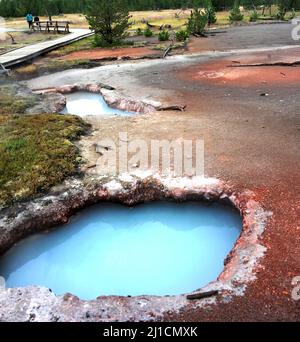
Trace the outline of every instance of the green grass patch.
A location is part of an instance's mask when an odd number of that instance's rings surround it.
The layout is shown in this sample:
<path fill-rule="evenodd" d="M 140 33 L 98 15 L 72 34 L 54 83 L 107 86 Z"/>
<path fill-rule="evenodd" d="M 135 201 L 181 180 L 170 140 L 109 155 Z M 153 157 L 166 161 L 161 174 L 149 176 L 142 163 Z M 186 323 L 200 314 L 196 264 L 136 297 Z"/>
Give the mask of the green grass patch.
<path fill-rule="evenodd" d="M 80 51 L 88 49 L 94 48 L 94 36 L 89 36 L 91 37 L 88 37 L 73 43 L 60 48 L 52 51 L 47 54 L 47 56 L 51 56 L 55 57 L 59 56 L 63 56 L 73 52 Z"/>
<path fill-rule="evenodd" d="M 13 76 L 18 80 L 23 80 L 35 76 L 42 75 L 46 73 L 51 73 L 71 69 L 76 68 L 80 68 L 87 69 L 99 66 L 101 63 L 88 59 L 77 59 L 67 60 L 56 58 L 46 58 L 36 63 L 21 66 L 14 69 Z"/>
<path fill-rule="evenodd" d="M 85 38 L 81 40 L 60 48 L 52 51 L 47 54 L 46 57 L 59 57 L 67 55 L 71 53 L 80 51 L 93 49 L 98 48 L 120 48 L 124 47 L 135 46 L 135 42 L 128 40 L 127 40 L 116 42 L 110 45 L 100 44 L 99 41 L 97 46 L 97 40 L 95 40 L 95 36 L 90 36 L 92 37 Z"/>
<path fill-rule="evenodd" d="M 164 51 L 171 45 L 167 43 L 165 44 L 158 44 L 152 47 L 153 50 L 162 51 Z M 172 43 L 172 47 L 173 51 L 175 49 L 179 49 L 184 48 L 185 44 L 184 42 L 177 42 L 173 44 Z"/>
<path fill-rule="evenodd" d="M 45 70 L 49 72 L 53 72 L 59 70 L 63 70 L 75 68 L 80 67 L 88 67 L 94 64 L 88 59 L 81 59 L 65 60 L 51 59 L 53 60 L 48 61 L 45 66 L 44 65 L 41 69 L 45 68 Z"/>
<path fill-rule="evenodd" d="M 67 177 L 76 174 L 80 161 L 78 149 L 74 143 L 78 138 L 88 130 L 89 126 L 83 120 L 78 117 L 69 115 L 49 114 L 42 114 L 40 115 L 12 115 L 0 116 L 0 206 L 7 206 L 17 201 L 31 198 L 40 193 L 61 182 Z"/>

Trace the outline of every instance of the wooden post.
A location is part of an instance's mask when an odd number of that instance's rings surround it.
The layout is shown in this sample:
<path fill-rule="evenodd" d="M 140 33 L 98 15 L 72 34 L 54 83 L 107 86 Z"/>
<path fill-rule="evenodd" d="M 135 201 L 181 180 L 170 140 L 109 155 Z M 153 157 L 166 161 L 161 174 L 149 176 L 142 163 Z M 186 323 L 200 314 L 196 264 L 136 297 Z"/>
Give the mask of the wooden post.
<path fill-rule="evenodd" d="M 198 300 L 202 299 L 207 298 L 218 295 L 219 293 L 218 289 L 213 291 L 204 292 L 200 293 L 196 293 L 189 295 L 188 294 L 186 298 L 189 300 Z"/>

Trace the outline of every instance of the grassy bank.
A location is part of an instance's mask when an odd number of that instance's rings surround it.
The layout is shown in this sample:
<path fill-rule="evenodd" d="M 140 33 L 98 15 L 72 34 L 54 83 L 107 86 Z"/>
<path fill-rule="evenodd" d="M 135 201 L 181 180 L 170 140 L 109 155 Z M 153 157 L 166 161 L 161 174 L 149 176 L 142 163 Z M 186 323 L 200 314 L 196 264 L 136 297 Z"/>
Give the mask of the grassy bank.
<path fill-rule="evenodd" d="M 67 115 L 51 114 L 29 115 L 20 114 L 30 105 L 32 100 L 28 102 L 24 99 L 7 95 L 3 96 L 0 91 L 0 156 L 0 206 L 6 206 L 18 201 L 31 198 L 39 193 L 48 189 L 52 186 L 60 183 L 67 177 L 76 173 L 81 159 L 79 155 L 79 151 L 75 144 L 76 140 L 89 129 L 88 125 L 78 117 Z"/>
<path fill-rule="evenodd" d="M 0 117 L 0 206 L 5 206 L 17 201 L 30 198 L 39 193 L 48 189 L 52 186 L 61 182 L 67 177 L 76 174 L 80 160 L 78 149 L 73 142 L 85 133 L 88 127 L 80 118 L 73 116 L 64 116 L 56 114 L 46 114 L 44 115 L 28 115 L 24 116 L 18 115 L 4 117 Z"/>

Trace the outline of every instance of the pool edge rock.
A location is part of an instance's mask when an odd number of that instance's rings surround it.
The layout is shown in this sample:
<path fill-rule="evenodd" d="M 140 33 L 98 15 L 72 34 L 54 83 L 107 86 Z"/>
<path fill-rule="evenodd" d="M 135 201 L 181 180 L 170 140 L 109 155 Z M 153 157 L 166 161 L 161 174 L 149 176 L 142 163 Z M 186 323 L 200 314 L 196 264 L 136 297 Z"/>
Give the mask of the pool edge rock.
<path fill-rule="evenodd" d="M 235 245 L 225 260 L 225 268 L 217 280 L 198 290 L 205 291 L 219 290 L 218 301 L 228 301 L 234 296 L 243 296 L 248 283 L 256 279 L 255 274 L 259 267 L 259 261 L 267 250 L 260 242 L 260 238 L 264 231 L 267 220 L 271 213 L 264 210 L 253 198 L 252 192 L 235 193 L 231 186 L 217 179 L 200 177 L 186 178 L 166 178 L 146 173 L 126 174 L 116 177 L 90 177 L 82 180 L 74 179 L 69 180 L 59 187 L 54 188 L 48 195 L 29 202 L 17 204 L 13 207 L 0 211 L 0 254 L 2 254 L 17 242 L 29 235 L 42 231 L 48 230 L 60 224 L 68 222 L 69 218 L 81 209 L 100 202 L 109 201 L 132 205 L 150 201 L 169 200 L 178 201 L 199 200 L 212 202 L 217 201 L 233 206 L 239 210 L 243 218 L 243 230 Z M 0 288 L 0 321 L 160 321 L 167 312 L 177 312 L 187 305 L 193 308 L 205 307 L 216 304 L 216 297 L 193 301 L 188 301 L 185 295 L 160 297 L 156 296 L 123 297 L 115 296 L 99 297 L 92 301 L 84 301 L 71 294 L 57 296 L 48 289 L 36 286 L 23 288 Z"/>
<path fill-rule="evenodd" d="M 62 112 L 66 106 L 67 100 L 66 95 L 78 92 L 87 92 L 101 95 L 109 106 L 116 109 L 141 114 L 149 114 L 158 111 L 185 111 L 187 106 L 170 103 L 165 105 L 160 102 L 149 99 L 136 99 L 131 97 L 125 96 L 114 88 L 108 85 L 100 83 L 90 83 L 86 84 L 82 83 L 77 83 L 70 85 L 66 85 L 58 87 L 35 89 L 31 91 L 35 94 L 44 96 L 43 103 L 30 110 L 31 112 L 35 111 L 40 112 L 40 108 L 49 107 L 47 108 L 53 109 L 54 108 L 56 112 Z"/>
<path fill-rule="evenodd" d="M 63 110 L 66 104 L 66 95 L 78 92 L 88 92 L 96 94 L 102 95 L 105 101 L 109 106 L 113 108 L 130 112 L 143 113 L 148 114 L 160 109 L 162 106 L 160 102 L 153 101 L 149 100 L 136 100 L 132 98 L 126 97 L 120 93 L 116 91 L 116 89 L 110 86 L 101 83 L 91 84 L 85 84 L 78 83 L 71 85 L 65 85 L 60 87 L 36 89 L 32 92 L 39 95 L 44 95 L 46 98 L 55 96 L 55 94 L 61 96 L 55 104 L 55 107 L 59 113 Z"/>

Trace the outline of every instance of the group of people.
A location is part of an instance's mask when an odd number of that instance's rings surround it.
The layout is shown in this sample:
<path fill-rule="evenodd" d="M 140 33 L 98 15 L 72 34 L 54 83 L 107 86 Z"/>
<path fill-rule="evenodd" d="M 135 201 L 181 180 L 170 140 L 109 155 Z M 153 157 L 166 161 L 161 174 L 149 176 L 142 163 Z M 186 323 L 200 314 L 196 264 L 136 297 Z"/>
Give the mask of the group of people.
<path fill-rule="evenodd" d="M 30 13 L 29 12 L 26 16 L 27 24 L 28 22 L 29 29 L 33 29 L 34 28 L 34 24 L 37 25 L 39 23 L 40 19 L 38 16 L 34 16 Z"/>
<path fill-rule="evenodd" d="M 37 26 L 38 26 L 38 25 L 40 21 L 40 20 L 39 16 L 33 16 L 32 13 L 29 12 L 26 16 L 27 24 L 28 22 L 29 29 L 34 29 L 34 25 Z M 49 16 L 49 22 L 52 23 L 52 16 Z"/>

